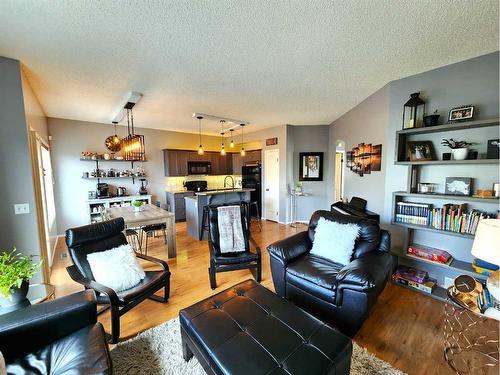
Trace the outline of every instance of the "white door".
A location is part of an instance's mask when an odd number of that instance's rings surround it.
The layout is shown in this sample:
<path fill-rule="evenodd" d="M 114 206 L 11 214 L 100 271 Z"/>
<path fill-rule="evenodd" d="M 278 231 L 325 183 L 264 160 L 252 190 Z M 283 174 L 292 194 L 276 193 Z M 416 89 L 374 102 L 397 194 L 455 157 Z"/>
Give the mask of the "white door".
<path fill-rule="evenodd" d="M 52 172 L 50 152 L 47 146 L 41 142 L 37 141 L 40 183 L 44 221 L 45 237 L 47 244 L 47 248 L 48 264 L 50 268 L 52 266 L 54 245 L 55 245 L 55 230 L 56 220 L 55 203 L 53 185 L 53 176 Z"/>
<path fill-rule="evenodd" d="M 279 149 L 272 149 L 270 150 L 264 150 L 264 216 L 266 219 L 278 222 L 279 220 Z"/>

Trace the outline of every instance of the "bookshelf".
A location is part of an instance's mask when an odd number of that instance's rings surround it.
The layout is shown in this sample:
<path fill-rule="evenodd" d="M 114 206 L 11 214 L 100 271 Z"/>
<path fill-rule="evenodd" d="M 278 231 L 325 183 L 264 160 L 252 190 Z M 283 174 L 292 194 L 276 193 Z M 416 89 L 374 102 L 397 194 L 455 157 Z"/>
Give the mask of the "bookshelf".
<path fill-rule="evenodd" d="M 471 245 L 475 234 L 457 232 L 435 228 L 431 226 L 396 221 L 397 208 L 398 202 L 411 202 L 427 204 L 431 204 L 438 209 L 443 203 L 459 205 L 463 204 L 481 207 L 481 211 L 494 212 L 499 209 L 499 198 L 482 198 L 470 196 L 458 196 L 435 193 L 423 194 L 416 191 L 423 168 L 433 168 L 437 166 L 445 166 L 448 176 L 453 174 L 455 166 L 470 167 L 470 177 L 475 178 L 479 177 L 482 169 L 474 167 L 499 165 L 499 159 L 449 160 L 411 161 L 406 160 L 407 150 L 407 142 L 413 140 L 415 135 L 419 139 L 428 134 L 444 133 L 438 136 L 460 138 L 460 134 L 453 133 L 470 129 L 483 129 L 496 127 L 496 132 L 500 131 L 500 118 L 441 125 L 436 126 L 401 130 L 396 132 L 395 165 L 408 166 L 408 177 L 405 191 L 399 191 L 393 192 L 392 209 L 392 224 L 403 228 L 403 246 L 399 248 L 394 248 L 390 251 L 398 264 L 410 265 L 419 268 L 428 272 L 431 279 L 439 279 L 431 295 L 416 289 L 394 282 L 398 285 L 424 294 L 439 300 L 446 300 L 447 296 L 446 289 L 441 285 L 446 277 L 454 275 L 466 274 L 485 281 L 486 276 L 475 272 L 470 262 L 453 255 L 453 260 L 448 264 L 443 264 L 415 257 L 407 253 L 408 247 L 419 241 L 414 237 L 418 232 L 421 238 L 424 232 L 433 234 L 429 241 L 438 241 L 434 238 L 442 238 L 445 243 L 448 236 L 466 240 L 462 250 Z M 445 246 L 430 243 L 426 246 L 441 248 Z M 437 169 L 432 173 L 441 175 L 441 170 Z"/>

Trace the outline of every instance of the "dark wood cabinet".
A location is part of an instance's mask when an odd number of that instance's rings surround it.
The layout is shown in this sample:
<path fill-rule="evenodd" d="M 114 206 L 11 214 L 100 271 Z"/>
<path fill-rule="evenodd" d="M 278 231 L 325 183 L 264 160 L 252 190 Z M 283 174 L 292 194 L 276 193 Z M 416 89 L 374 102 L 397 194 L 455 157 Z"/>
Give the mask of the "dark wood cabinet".
<path fill-rule="evenodd" d="M 164 149 L 164 171 L 166 177 L 182 176 L 186 176 L 188 173 L 187 165 L 189 161 L 202 161 L 211 162 L 212 168 L 212 175 L 218 175 L 241 174 L 241 167 L 247 163 L 261 162 L 261 150 L 252 151 L 248 151 L 243 158 L 239 153 L 228 153 L 224 156 L 217 152 L 205 152 L 204 155 L 198 155 L 196 151 L 182 150 Z"/>

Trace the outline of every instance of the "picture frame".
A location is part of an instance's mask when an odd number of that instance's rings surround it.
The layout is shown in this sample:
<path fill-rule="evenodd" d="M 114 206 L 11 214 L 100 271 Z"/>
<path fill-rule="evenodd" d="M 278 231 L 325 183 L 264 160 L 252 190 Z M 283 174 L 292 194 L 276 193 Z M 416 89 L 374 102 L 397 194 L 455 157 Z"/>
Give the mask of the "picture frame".
<path fill-rule="evenodd" d="M 468 177 L 446 177 L 445 184 L 445 195 L 466 196 L 471 196 L 473 191 L 472 186 L 472 178 Z"/>
<path fill-rule="evenodd" d="M 434 160 L 434 152 L 433 145 L 431 141 L 411 141 L 407 143 L 407 160 L 412 161 L 429 161 Z"/>
<path fill-rule="evenodd" d="M 473 119 L 475 106 L 471 105 L 467 105 L 467 106 L 456 107 L 451 109 L 449 112 L 448 121 L 451 122 L 469 121 Z"/>
<path fill-rule="evenodd" d="M 299 155 L 299 181 L 323 181 L 323 162 L 324 152 L 300 152 Z"/>
<path fill-rule="evenodd" d="M 351 149 L 351 151 L 346 151 L 346 168 L 362 177 L 366 174 L 371 174 L 372 171 L 381 171 L 382 155 L 382 144 L 373 145 L 370 143 L 367 144 L 361 143 Z"/>

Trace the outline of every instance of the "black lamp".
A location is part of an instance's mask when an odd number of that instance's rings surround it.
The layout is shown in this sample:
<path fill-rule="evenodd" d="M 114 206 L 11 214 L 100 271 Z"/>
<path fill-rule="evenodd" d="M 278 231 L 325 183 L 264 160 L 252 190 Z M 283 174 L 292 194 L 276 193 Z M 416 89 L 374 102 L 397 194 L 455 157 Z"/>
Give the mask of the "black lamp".
<path fill-rule="evenodd" d="M 423 126 L 423 118 L 425 111 L 425 102 L 419 96 L 420 92 L 410 94 L 410 99 L 404 104 L 403 113 L 403 129 L 408 129 Z"/>

